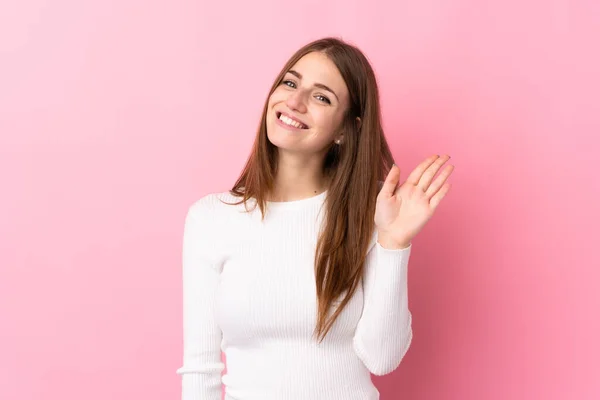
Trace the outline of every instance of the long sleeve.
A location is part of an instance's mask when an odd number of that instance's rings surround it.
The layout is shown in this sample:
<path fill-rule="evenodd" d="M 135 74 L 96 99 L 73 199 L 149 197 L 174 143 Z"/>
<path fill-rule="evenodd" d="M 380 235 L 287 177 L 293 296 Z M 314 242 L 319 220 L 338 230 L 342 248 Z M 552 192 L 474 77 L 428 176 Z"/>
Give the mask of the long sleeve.
<path fill-rule="evenodd" d="M 394 250 L 384 248 L 375 240 L 367 255 L 363 284 L 364 299 L 363 312 L 357 326 L 353 341 L 354 350 L 370 372 L 376 375 L 385 375 L 396 369 L 409 348 L 412 338 L 412 317 L 408 307 L 408 292 L 407 277 L 409 256 L 412 248 L 412 243 L 407 248 Z"/>
<path fill-rule="evenodd" d="M 215 250 L 211 240 L 215 233 L 211 231 L 210 217 L 212 216 L 205 202 L 198 202 L 189 209 L 185 220 L 182 257 L 183 275 L 183 364 L 177 371 L 182 380 L 182 400 L 220 400 L 222 391 L 221 374 L 225 366 L 221 359 L 221 340 L 222 334 L 216 322 L 214 313 L 215 299 L 221 265 L 216 261 Z"/>

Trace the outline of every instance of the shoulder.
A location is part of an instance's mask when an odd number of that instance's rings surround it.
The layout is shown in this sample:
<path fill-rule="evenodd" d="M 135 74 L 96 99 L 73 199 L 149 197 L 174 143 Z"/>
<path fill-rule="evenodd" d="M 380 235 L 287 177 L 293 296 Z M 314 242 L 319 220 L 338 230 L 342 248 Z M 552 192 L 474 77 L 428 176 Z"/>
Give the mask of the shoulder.
<path fill-rule="evenodd" d="M 189 212 L 194 214 L 198 213 L 199 214 L 214 209 L 218 200 L 219 193 L 208 193 L 192 202 L 189 207 Z"/>
<path fill-rule="evenodd" d="M 193 201 L 188 208 L 188 217 L 190 218 L 201 219 L 205 221 L 214 220 L 224 216 L 228 211 L 236 208 L 236 206 L 226 203 L 234 203 L 240 200 L 239 198 L 234 196 L 228 191 L 223 191 L 219 192 L 214 192 L 208 193 Z"/>

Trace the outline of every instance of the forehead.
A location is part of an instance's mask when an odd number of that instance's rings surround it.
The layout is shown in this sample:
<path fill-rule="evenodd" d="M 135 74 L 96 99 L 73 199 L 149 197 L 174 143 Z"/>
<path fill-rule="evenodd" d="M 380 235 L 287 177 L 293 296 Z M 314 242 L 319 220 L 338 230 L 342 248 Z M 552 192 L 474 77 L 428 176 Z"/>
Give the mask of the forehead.
<path fill-rule="evenodd" d="M 341 99 L 346 98 L 348 94 L 346 85 L 339 71 L 333 62 L 325 54 L 318 52 L 312 52 L 305 55 L 292 66 L 291 69 L 298 72 L 302 75 L 302 80 L 305 84 L 310 85 L 317 83 L 323 84 L 331 88 Z"/>

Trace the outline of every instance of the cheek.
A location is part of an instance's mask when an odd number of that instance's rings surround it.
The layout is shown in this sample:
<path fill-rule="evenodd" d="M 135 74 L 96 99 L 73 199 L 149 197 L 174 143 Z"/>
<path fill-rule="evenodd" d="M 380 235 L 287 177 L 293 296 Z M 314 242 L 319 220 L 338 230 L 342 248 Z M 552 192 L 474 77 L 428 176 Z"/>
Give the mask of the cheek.
<path fill-rule="evenodd" d="M 269 96 L 269 103 L 268 101 L 269 106 L 275 105 L 276 104 L 284 100 L 285 99 L 285 95 L 282 90 L 278 88 Z"/>
<path fill-rule="evenodd" d="M 269 109 L 273 106 L 274 102 L 274 98 L 273 95 L 271 95 L 268 100 L 268 105 L 267 105 Z"/>
<path fill-rule="evenodd" d="M 316 111 L 313 113 L 315 121 L 322 131 L 327 134 L 333 134 L 337 130 L 340 125 L 341 121 L 341 117 L 336 112 L 332 112 L 324 108 L 314 110 Z"/>
<path fill-rule="evenodd" d="M 273 107 L 277 104 L 281 102 L 280 97 L 275 93 L 274 93 L 269 97 L 267 105 L 267 120 L 269 120 L 271 116 L 271 112 Z"/>

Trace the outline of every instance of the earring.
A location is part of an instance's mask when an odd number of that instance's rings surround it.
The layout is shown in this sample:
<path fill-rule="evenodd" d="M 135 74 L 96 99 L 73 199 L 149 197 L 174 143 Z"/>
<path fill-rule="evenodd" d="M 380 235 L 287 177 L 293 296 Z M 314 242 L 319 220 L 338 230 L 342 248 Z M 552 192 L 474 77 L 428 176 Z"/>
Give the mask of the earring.
<path fill-rule="evenodd" d="M 335 143 L 339 145 L 341 141 L 339 140 L 341 139 L 337 139 L 336 138 Z"/>

